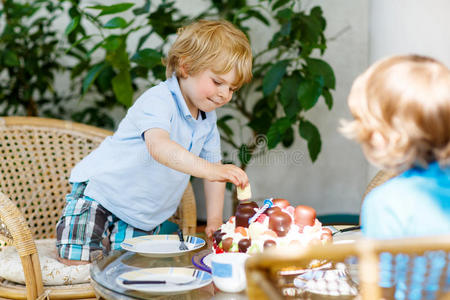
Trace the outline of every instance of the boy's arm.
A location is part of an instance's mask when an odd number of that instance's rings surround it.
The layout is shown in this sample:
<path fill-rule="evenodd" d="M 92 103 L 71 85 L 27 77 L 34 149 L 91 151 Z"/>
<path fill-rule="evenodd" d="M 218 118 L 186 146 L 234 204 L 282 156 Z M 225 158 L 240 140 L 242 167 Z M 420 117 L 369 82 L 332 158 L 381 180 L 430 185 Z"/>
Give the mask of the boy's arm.
<path fill-rule="evenodd" d="M 224 203 L 225 183 L 217 182 L 212 182 L 205 179 L 204 182 L 204 189 L 206 204 L 207 220 L 207 224 L 205 229 L 205 233 L 209 241 L 213 240 L 212 239 L 212 234 L 222 225 L 223 221 L 223 207 Z"/>
<path fill-rule="evenodd" d="M 211 163 L 191 153 L 180 145 L 170 139 L 170 135 L 166 130 L 158 128 L 153 128 L 145 131 L 144 135 L 145 141 L 149 152 L 156 161 L 168 167 L 176 170 L 196 177 L 218 182 L 231 182 L 237 186 L 245 187 L 248 183 L 248 178 L 245 172 L 241 169 L 233 165 L 229 164 L 224 165 Z"/>

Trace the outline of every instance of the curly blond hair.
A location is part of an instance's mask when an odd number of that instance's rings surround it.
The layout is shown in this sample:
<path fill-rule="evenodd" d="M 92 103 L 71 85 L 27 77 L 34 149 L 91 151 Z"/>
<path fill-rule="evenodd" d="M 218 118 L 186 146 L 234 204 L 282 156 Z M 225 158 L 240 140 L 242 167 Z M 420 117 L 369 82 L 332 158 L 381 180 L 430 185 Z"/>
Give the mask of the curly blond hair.
<path fill-rule="evenodd" d="M 399 172 L 407 169 L 415 165 L 427 166 L 430 162 L 437 161 L 441 166 L 450 164 L 450 70 L 443 64 L 431 58 L 417 55 L 402 55 L 389 57 L 376 62 L 355 80 L 348 98 L 348 104 L 354 119 L 353 121 L 342 121 L 340 130 L 346 136 L 359 142 L 368 160 L 378 167 Z"/>
<path fill-rule="evenodd" d="M 202 71 L 209 69 L 215 73 L 220 74 L 225 74 L 235 69 L 236 71 L 236 80 L 232 84 L 238 88 L 245 83 L 250 81 L 252 77 L 252 54 L 249 42 L 245 34 L 229 22 L 224 20 L 200 20 L 178 30 L 178 36 L 171 48 L 165 61 L 166 67 L 166 78 L 171 77 L 174 72 L 179 77 L 184 76 L 179 68 L 183 65 L 189 75 L 195 75 Z"/>

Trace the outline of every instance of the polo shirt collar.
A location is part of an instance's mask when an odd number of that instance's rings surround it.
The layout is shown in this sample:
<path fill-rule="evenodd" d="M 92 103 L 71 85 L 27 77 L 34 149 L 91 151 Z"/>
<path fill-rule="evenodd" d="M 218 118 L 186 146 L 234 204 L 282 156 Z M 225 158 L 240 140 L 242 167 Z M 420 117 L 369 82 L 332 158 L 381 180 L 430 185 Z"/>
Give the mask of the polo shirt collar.
<path fill-rule="evenodd" d="M 190 119 L 194 120 L 194 119 L 191 113 L 181 92 L 178 80 L 175 74 L 175 73 L 166 81 L 167 85 L 173 96 L 177 105 L 179 110 L 186 119 Z M 200 120 L 205 120 L 207 117 L 206 113 L 200 110 L 199 109 L 199 114 L 198 116 L 202 119 Z"/>

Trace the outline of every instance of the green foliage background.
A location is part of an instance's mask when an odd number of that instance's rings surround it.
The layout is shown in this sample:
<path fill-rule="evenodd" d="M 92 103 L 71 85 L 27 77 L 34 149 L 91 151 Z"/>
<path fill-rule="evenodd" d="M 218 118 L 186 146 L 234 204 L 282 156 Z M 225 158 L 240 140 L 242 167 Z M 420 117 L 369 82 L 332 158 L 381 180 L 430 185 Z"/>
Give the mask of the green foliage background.
<path fill-rule="evenodd" d="M 107 1 L 99 2 L 67 0 L 62 1 L 44 0 L 30 1 L 2 0 L 0 12 L 0 46 L 3 50 L 0 55 L 0 110 L 3 115 L 24 115 L 63 118 L 111 129 L 116 125 L 111 115 L 113 110 L 118 108 L 124 111 L 131 105 L 139 92 L 165 79 L 164 67 L 161 62 L 178 28 L 194 20 L 204 18 L 214 19 L 221 18 L 229 20 L 251 37 L 251 30 L 257 26 L 262 27 L 264 32 L 274 32 L 263 50 L 254 53 L 253 81 L 235 93 L 234 99 L 226 106 L 231 113 L 220 116 L 218 123 L 223 141 L 238 151 L 239 163 L 225 153 L 225 158 L 246 168 L 252 158 L 278 146 L 291 147 L 297 134 L 306 141 L 311 160 L 316 161 L 322 146 L 319 130 L 307 116 L 307 112 L 315 106 L 321 98 L 331 110 L 333 103 L 332 91 L 335 87 L 335 78 L 333 70 L 328 63 L 320 58 L 326 50 L 326 39 L 324 33 L 327 23 L 319 6 L 306 11 L 299 0 L 253 0 L 207 0 L 207 8 L 195 15 L 187 15 L 178 9 L 174 0 L 130 2 L 111 4 Z M 70 72 L 71 90 L 61 95 L 55 87 L 55 77 Z M 55 29 L 55 18 L 67 15 L 68 20 L 63 35 Z M 83 102 L 83 108 L 76 111 L 68 111 L 65 104 L 72 99 Z M 261 135 L 265 139 L 263 144 L 256 142 Z M 241 133 L 245 130 L 250 136 Z"/>

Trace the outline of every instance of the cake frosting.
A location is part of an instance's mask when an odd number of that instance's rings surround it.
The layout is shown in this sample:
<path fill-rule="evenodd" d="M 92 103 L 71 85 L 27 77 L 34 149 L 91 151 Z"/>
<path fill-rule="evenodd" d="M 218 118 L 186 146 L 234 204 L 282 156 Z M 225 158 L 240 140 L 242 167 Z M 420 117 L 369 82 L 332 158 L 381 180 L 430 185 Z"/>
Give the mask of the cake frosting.
<path fill-rule="evenodd" d="M 269 247 L 278 247 L 305 246 L 313 244 L 322 244 L 332 240 L 331 230 L 327 228 L 323 228 L 321 223 L 316 217 L 316 212 L 312 207 L 301 205 L 294 207 L 285 199 L 278 198 L 272 200 L 273 205 L 261 213 L 261 209 L 256 202 L 252 201 L 240 202 L 236 210 L 236 213 L 214 233 L 213 245 L 215 253 L 229 252 L 258 253 Z M 258 210 L 260 214 L 258 217 Z"/>

